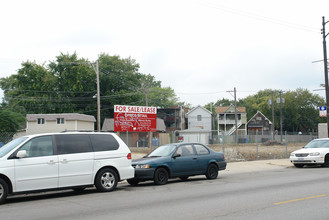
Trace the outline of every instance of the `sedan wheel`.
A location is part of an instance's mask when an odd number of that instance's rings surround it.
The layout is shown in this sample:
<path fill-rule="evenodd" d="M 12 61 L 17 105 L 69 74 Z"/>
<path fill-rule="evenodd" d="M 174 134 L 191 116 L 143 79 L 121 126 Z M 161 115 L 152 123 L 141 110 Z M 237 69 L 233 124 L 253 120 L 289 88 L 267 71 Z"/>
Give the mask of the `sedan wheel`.
<path fill-rule="evenodd" d="M 118 182 L 118 178 L 117 173 L 112 169 L 108 168 L 100 171 L 97 175 L 95 179 L 95 185 L 98 191 L 104 192 L 108 192 L 113 191 L 116 187 Z"/>
<path fill-rule="evenodd" d="M 326 154 L 325 157 L 324 165 L 325 167 L 329 167 L 329 154 Z"/>
<path fill-rule="evenodd" d="M 154 178 L 154 183 L 157 185 L 163 185 L 167 183 L 168 181 L 169 176 L 167 170 L 164 168 L 159 168 L 155 171 Z"/>
<path fill-rule="evenodd" d="M 207 179 L 216 179 L 218 175 L 218 167 L 214 164 L 210 164 L 208 167 L 206 174 Z"/>

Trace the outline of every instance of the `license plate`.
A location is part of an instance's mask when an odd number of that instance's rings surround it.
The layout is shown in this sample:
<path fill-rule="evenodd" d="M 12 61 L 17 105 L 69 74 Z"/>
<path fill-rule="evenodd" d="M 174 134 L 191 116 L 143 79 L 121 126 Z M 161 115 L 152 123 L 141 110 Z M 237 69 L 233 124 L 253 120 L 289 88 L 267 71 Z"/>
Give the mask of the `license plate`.
<path fill-rule="evenodd" d="M 298 161 L 304 161 L 304 158 L 298 158 Z"/>

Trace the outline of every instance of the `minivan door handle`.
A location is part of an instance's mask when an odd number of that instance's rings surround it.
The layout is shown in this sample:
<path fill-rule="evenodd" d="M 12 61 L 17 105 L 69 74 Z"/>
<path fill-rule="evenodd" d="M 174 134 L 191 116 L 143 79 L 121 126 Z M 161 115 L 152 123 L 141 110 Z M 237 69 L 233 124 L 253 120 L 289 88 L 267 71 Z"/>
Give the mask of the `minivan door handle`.
<path fill-rule="evenodd" d="M 66 163 L 64 164 L 68 163 L 68 160 L 66 159 L 64 159 L 60 162 L 62 163 Z"/>
<path fill-rule="evenodd" d="M 48 165 L 54 165 L 55 163 L 55 161 L 54 160 L 50 160 L 48 163 Z"/>

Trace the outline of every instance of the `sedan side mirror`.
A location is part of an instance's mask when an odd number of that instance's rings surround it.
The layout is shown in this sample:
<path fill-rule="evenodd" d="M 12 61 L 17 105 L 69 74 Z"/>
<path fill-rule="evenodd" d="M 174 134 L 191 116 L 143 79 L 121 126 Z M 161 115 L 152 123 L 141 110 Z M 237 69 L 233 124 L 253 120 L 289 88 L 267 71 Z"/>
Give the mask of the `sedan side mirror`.
<path fill-rule="evenodd" d="M 180 157 L 181 157 L 181 154 L 177 153 L 176 153 L 172 156 L 175 160 L 175 158 Z"/>

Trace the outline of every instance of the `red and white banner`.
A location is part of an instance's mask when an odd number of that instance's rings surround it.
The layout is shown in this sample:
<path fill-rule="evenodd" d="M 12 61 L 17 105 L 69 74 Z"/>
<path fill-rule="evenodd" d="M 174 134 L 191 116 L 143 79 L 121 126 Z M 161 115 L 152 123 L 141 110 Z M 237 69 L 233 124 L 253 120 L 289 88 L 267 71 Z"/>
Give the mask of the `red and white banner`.
<path fill-rule="evenodd" d="M 156 107 L 137 106 L 115 105 L 114 108 L 114 131 L 117 132 L 127 132 L 125 131 L 132 132 L 156 132 L 156 123 L 157 111 Z"/>

